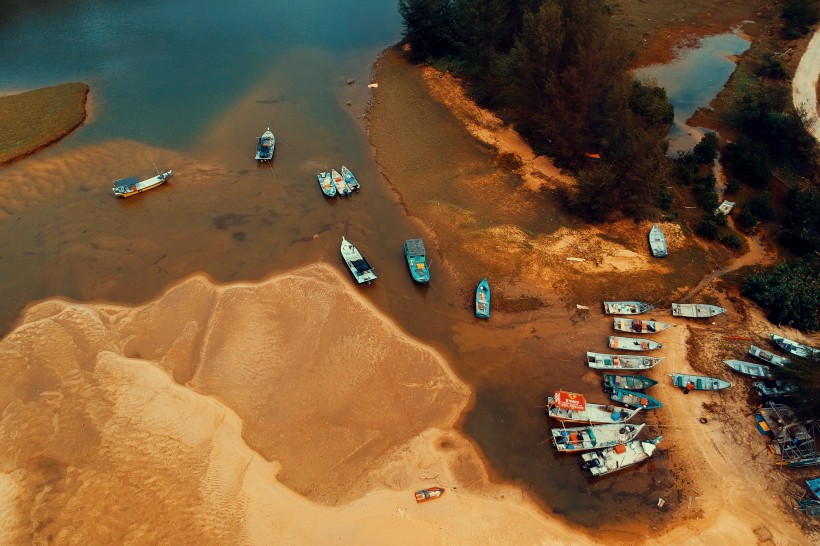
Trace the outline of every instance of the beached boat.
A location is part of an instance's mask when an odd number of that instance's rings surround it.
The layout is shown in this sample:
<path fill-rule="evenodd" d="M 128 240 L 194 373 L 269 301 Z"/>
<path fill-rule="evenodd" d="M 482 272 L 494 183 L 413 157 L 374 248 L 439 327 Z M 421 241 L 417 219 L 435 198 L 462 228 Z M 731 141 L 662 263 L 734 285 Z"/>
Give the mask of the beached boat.
<path fill-rule="evenodd" d="M 353 174 L 346 166 L 341 166 L 341 174 L 345 182 L 349 188 L 353 191 L 357 191 L 360 189 L 360 185 L 356 178 Z"/>
<path fill-rule="evenodd" d="M 725 309 L 717 306 L 706 304 L 692 304 L 672 303 L 672 312 L 673 316 L 692 318 L 709 318 L 725 312 Z"/>
<path fill-rule="evenodd" d="M 480 318 L 490 318 L 490 313 L 491 293 L 488 281 L 485 277 L 477 286 L 475 297 L 475 315 Z"/>
<path fill-rule="evenodd" d="M 652 320 L 631 319 L 621 318 L 613 318 L 613 328 L 618 331 L 637 333 L 656 333 L 667 329 L 672 326 L 669 324 Z"/>
<path fill-rule="evenodd" d="M 424 284 L 429 283 L 430 277 L 429 267 L 426 258 L 426 251 L 422 239 L 411 239 L 405 241 L 404 246 L 405 255 L 413 280 L 419 283 Z"/>
<path fill-rule="evenodd" d="M 757 377 L 766 378 L 771 377 L 771 371 L 767 366 L 738 360 L 725 360 L 724 363 L 736 372 L 753 377 Z"/>
<path fill-rule="evenodd" d="M 654 257 L 667 257 L 667 246 L 666 239 L 664 234 L 657 224 L 654 224 L 649 233 L 648 237 L 651 251 Z"/>
<path fill-rule="evenodd" d="M 639 412 L 635 409 L 610 405 L 596 404 L 586 402 L 584 395 L 565 391 L 559 389 L 554 395 L 548 398 L 547 408 L 546 412 L 547 416 L 563 422 L 573 422 L 593 424 L 608 424 L 629 421 Z"/>
<path fill-rule="evenodd" d="M 359 284 L 365 283 L 369 284 L 377 278 L 373 271 L 372 267 L 366 260 L 354 245 L 347 241 L 343 235 L 341 245 L 341 253 L 345 262 Z"/>
<path fill-rule="evenodd" d="M 115 196 L 120 197 L 128 197 L 148 190 L 156 187 L 162 184 L 172 175 L 173 171 L 170 170 L 140 182 L 136 177 L 131 177 L 114 181 L 112 190 Z"/>
<path fill-rule="evenodd" d="M 272 160 L 275 147 L 275 138 L 269 127 L 258 139 L 258 143 L 255 158 L 258 162 L 268 162 Z"/>
<path fill-rule="evenodd" d="M 582 468 L 588 471 L 594 476 L 606 475 L 641 462 L 651 457 L 662 437 L 659 436 L 653 440 L 633 440 L 627 443 L 609 448 L 582 453 Z"/>
<path fill-rule="evenodd" d="M 605 391 L 610 391 L 613 389 L 618 388 L 633 391 L 641 391 L 657 384 L 656 380 L 640 375 L 612 374 L 604 373 L 602 379 L 602 385 Z"/>
<path fill-rule="evenodd" d="M 333 197 L 337 195 L 337 190 L 334 184 L 333 185 L 331 174 L 327 172 L 322 171 L 317 174 L 317 179 L 321 189 L 325 195 L 329 197 Z"/>
<path fill-rule="evenodd" d="M 770 335 L 775 344 L 783 350 L 796 356 L 807 358 L 813 355 L 816 356 L 820 356 L 820 349 L 813 348 L 781 336 L 772 333 Z"/>
<path fill-rule="evenodd" d="M 426 489 L 420 490 L 415 493 L 416 502 L 420 503 L 439 498 L 442 496 L 446 489 L 439 487 L 432 487 Z"/>
<path fill-rule="evenodd" d="M 782 367 L 789 363 L 788 359 L 775 354 L 752 345 L 749 349 L 749 354 L 758 358 L 766 362 L 777 366 Z"/>
<path fill-rule="evenodd" d="M 594 449 L 601 449 L 629 442 L 637 436 L 646 424 L 635 425 L 623 423 L 605 424 L 569 428 L 557 427 L 551 429 L 552 441 L 557 450 L 565 452 L 569 451 L 576 452 Z"/>
<path fill-rule="evenodd" d="M 587 351 L 587 362 L 590 368 L 605 370 L 643 370 L 651 368 L 663 360 L 663 357 L 636 356 L 634 355 L 617 355 L 591 352 Z"/>
<path fill-rule="evenodd" d="M 611 391 L 610 398 L 614 401 L 619 402 L 628 407 L 632 407 L 647 410 L 652 410 L 661 408 L 663 405 L 660 401 L 650 396 L 643 393 L 626 390 L 618 388 L 616 388 Z"/>
<path fill-rule="evenodd" d="M 331 169 L 331 175 L 333 183 L 337 190 L 337 194 L 340 196 L 348 196 L 352 194 L 351 190 L 344 180 L 340 173 L 334 169 Z"/>
<path fill-rule="evenodd" d="M 623 337 L 619 336 L 609 336 L 609 347 L 613 349 L 619 349 L 633 351 L 643 351 L 654 350 L 662 348 L 662 344 L 648 339 Z"/>
<path fill-rule="evenodd" d="M 674 385 L 688 390 L 695 390 L 714 391 L 726 389 L 732 386 L 731 382 L 716 378 L 682 373 L 672 373 L 670 376 Z"/>
<path fill-rule="evenodd" d="M 756 389 L 761 396 L 768 397 L 781 397 L 793 395 L 797 392 L 797 388 L 795 385 L 786 383 L 780 380 L 762 380 L 764 381 L 759 381 L 754 384 Z"/>
<path fill-rule="evenodd" d="M 605 301 L 603 302 L 605 314 L 618 315 L 637 315 L 648 311 L 655 308 L 652 305 L 638 301 Z"/>

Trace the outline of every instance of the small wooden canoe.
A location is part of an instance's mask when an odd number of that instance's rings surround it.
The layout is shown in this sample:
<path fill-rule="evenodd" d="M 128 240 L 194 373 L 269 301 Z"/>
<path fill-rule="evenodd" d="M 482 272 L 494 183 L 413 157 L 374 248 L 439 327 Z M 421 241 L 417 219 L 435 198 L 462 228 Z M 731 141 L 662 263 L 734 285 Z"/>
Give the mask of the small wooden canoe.
<path fill-rule="evenodd" d="M 416 502 L 418 503 L 425 502 L 431 500 L 436 499 L 442 496 L 446 489 L 437 486 L 426 489 L 419 490 L 415 494 Z"/>
<path fill-rule="evenodd" d="M 651 368 L 661 361 L 664 357 L 654 357 L 634 355 L 619 355 L 591 352 L 587 351 L 587 362 L 590 368 L 605 370 L 643 370 Z"/>
<path fill-rule="evenodd" d="M 725 312 L 725 309 L 717 306 L 706 304 L 694 304 L 672 303 L 672 312 L 673 316 L 692 318 L 709 318 Z"/>
<path fill-rule="evenodd" d="M 646 334 L 659 332 L 667 329 L 672 326 L 669 324 L 652 320 L 631 319 L 621 318 L 613 318 L 613 327 L 616 331 L 620 331 L 634 333 L 646 333 Z"/>
<path fill-rule="evenodd" d="M 615 401 L 619 402 L 628 407 L 632 407 L 647 410 L 652 410 L 661 408 L 663 405 L 660 401 L 650 396 L 643 393 L 615 388 L 611 393 L 610 398 Z"/>
<path fill-rule="evenodd" d="M 771 377 L 771 371 L 767 366 L 738 360 L 725 360 L 724 363 L 736 372 L 753 377 L 766 378 Z"/>
<path fill-rule="evenodd" d="M 645 351 L 654 350 L 662 348 L 662 344 L 648 339 L 623 337 L 617 336 L 609 336 L 609 347 L 613 349 L 619 349 L 633 351 Z"/>
<path fill-rule="evenodd" d="M 652 305 L 638 301 L 603 301 L 604 313 L 612 315 L 637 315 L 648 311 L 655 308 Z"/>
<path fill-rule="evenodd" d="M 674 385 L 686 389 L 693 390 L 716 391 L 732 387 L 732 383 L 721 379 L 703 376 L 679 373 L 672 373 L 670 376 Z"/>
<path fill-rule="evenodd" d="M 475 297 L 475 315 L 480 318 L 484 318 L 488 319 L 490 316 L 491 293 L 489 284 L 487 279 L 485 277 L 477 286 Z"/>
<path fill-rule="evenodd" d="M 637 375 L 615 374 L 604 373 L 602 383 L 604 390 L 609 391 L 618 388 L 633 391 L 641 391 L 649 388 L 657 384 L 657 381 L 648 377 Z"/>
<path fill-rule="evenodd" d="M 782 367 L 789 363 L 788 359 L 775 354 L 752 345 L 749 350 L 749 354 L 758 358 L 770 364 Z"/>
<path fill-rule="evenodd" d="M 665 235 L 657 224 L 654 224 L 649 233 L 648 237 L 651 251 L 654 257 L 667 257 L 667 245 Z"/>

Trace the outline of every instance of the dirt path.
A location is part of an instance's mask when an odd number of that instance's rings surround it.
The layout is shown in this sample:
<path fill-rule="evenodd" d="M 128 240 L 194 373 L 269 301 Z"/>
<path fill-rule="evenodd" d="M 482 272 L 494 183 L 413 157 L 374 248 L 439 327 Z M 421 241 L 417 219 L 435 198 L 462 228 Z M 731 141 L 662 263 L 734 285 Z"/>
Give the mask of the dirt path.
<path fill-rule="evenodd" d="M 807 128 L 816 139 L 820 141 L 820 115 L 818 108 L 816 85 L 820 76 L 820 31 L 816 31 L 803 55 L 796 70 L 793 80 L 793 101 L 796 108 L 804 107 L 809 116 Z"/>

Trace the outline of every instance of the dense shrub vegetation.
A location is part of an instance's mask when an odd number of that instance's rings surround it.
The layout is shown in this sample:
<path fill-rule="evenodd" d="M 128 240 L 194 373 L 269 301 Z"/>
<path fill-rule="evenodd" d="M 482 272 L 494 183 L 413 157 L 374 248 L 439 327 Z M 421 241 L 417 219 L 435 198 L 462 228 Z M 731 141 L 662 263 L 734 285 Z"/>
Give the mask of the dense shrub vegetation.
<path fill-rule="evenodd" d="M 743 295 L 750 297 L 767 309 L 769 320 L 774 323 L 791 326 L 803 330 L 817 330 L 820 326 L 820 267 L 806 259 L 789 262 L 782 262 L 762 272 L 750 275 L 742 288 Z"/>

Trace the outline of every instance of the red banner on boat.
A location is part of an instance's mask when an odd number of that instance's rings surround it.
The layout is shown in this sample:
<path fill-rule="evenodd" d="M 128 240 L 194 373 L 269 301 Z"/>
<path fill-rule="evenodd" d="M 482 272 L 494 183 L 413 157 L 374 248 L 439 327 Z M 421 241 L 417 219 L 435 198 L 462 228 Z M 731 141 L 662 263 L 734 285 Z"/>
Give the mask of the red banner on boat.
<path fill-rule="evenodd" d="M 584 395 L 563 391 L 557 391 L 554 398 L 556 406 L 563 409 L 578 411 L 582 411 L 585 410 L 586 404 Z"/>

